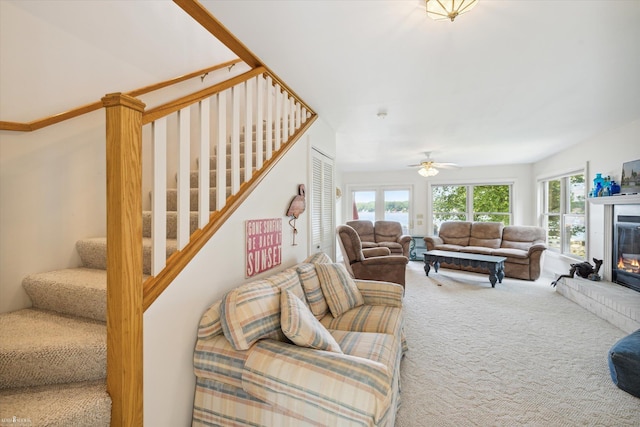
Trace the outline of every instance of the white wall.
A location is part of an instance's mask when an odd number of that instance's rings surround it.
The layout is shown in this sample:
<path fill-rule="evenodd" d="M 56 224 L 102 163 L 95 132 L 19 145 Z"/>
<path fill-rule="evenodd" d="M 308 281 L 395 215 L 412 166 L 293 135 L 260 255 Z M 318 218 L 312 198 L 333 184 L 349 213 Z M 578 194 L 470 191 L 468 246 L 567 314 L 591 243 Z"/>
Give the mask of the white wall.
<path fill-rule="evenodd" d="M 640 118 L 621 127 L 590 138 L 575 146 L 535 163 L 533 169 L 534 186 L 538 180 L 557 175 L 583 167 L 588 164 L 586 180 L 590 190 L 596 173 L 600 173 L 604 176 L 608 175 L 619 183 L 624 162 L 640 159 Z M 603 259 L 604 243 L 603 239 L 604 205 L 587 204 L 588 215 L 587 258 L 591 263 L 591 258 Z M 544 266 L 546 271 L 550 274 L 567 274 L 570 268 L 569 264 L 576 261 L 547 251 Z"/>
<path fill-rule="evenodd" d="M 308 210 L 303 213 L 297 223 L 299 232 L 296 238 L 297 246 L 292 246 L 293 235 L 285 213 L 300 184 L 311 187 L 308 178 L 308 159 L 312 145 L 318 145 L 330 153 L 335 152 L 335 137 L 322 121 L 318 120 L 305 135 L 276 166 L 245 202 L 221 228 L 170 286 L 144 314 L 144 424 L 151 426 L 185 426 L 190 424 L 195 380 L 193 373 L 193 352 L 199 318 L 209 305 L 222 297 L 225 292 L 245 282 L 261 278 L 300 262 L 308 255 L 307 248 L 310 215 Z M 283 222 L 283 257 L 281 266 L 245 280 L 245 220 L 262 218 L 281 218 Z"/>

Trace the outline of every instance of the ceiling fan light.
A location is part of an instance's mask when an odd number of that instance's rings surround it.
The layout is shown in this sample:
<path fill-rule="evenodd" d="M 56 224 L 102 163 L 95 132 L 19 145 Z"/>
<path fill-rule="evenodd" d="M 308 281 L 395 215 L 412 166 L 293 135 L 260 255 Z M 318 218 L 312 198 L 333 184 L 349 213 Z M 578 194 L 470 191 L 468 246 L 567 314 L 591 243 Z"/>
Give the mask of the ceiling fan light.
<path fill-rule="evenodd" d="M 478 0 L 425 0 L 427 16 L 437 21 L 446 20 L 453 22 L 456 17 L 469 11 L 476 5 Z"/>
<path fill-rule="evenodd" d="M 432 167 L 421 167 L 418 171 L 419 174 L 424 177 L 431 177 L 436 175 L 440 172 L 438 170 Z"/>

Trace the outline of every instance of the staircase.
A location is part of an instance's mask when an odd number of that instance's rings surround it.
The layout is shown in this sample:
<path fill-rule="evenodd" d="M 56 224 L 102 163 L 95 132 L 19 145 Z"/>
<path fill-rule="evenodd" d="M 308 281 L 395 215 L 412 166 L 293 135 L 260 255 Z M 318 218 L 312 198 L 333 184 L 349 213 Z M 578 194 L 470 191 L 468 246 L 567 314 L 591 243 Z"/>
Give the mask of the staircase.
<path fill-rule="evenodd" d="M 75 245 L 84 266 L 29 275 L 21 283 L 34 304 L 30 308 L 0 315 L 0 426 L 21 422 L 25 425 L 42 426 L 109 426 L 111 417 L 111 399 L 106 389 L 106 281 L 106 237 L 81 239 Z M 176 189 L 167 189 L 167 257 L 176 250 Z M 145 280 L 151 267 L 151 212 L 143 212 L 143 261 Z M 198 190 L 198 170 L 190 172 L 191 194 L 191 234 L 197 229 Z M 215 187 L 216 154 L 210 158 L 210 184 Z M 214 211 L 216 188 L 210 188 L 210 209 Z M 230 158 L 227 162 L 227 183 L 231 180 Z M 240 150 L 244 150 L 243 135 Z M 227 196 L 231 193 L 227 187 Z"/>

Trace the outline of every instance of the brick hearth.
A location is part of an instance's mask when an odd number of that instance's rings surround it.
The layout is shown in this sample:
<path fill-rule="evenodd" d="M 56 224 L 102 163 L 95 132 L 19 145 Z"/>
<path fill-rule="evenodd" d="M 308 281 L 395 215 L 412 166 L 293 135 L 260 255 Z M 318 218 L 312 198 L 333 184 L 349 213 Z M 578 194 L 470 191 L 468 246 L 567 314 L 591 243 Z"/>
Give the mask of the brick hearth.
<path fill-rule="evenodd" d="M 557 284 L 556 291 L 579 305 L 623 330 L 628 333 L 640 329 L 640 293 L 620 285 L 611 282 L 603 281 L 598 282 L 579 278 L 564 278 Z"/>

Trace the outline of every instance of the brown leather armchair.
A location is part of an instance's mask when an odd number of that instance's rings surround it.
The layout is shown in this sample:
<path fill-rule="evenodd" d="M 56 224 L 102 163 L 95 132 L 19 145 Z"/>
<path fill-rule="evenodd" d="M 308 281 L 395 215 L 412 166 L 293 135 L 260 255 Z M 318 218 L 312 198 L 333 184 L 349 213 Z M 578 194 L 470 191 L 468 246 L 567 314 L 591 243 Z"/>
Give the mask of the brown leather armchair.
<path fill-rule="evenodd" d="M 410 235 L 404 235 L 401 224 L 396 221 L 389 221 L 379 220 L 374 222 L 367 220 L 353 220 L 345 223 L 355 229 L 361 239 L 363 248 L 384 247 L 389 248 L 392 255 L 402 255 L 409 258 L 410 243 L 412 239 Z"/>
<path fill-rule="evenodd" d="M 355 229 L 348 225 L 341 225 L 337 227 L 336 232 L 343 257 L 345 266 L 353 278 L 365 280 L 374 280 L 391 282 L 401 284 L 404 288 L 405 282 L 406 266 L 408 262 L 408 258 L 401 255 L 390 255 L 366 257 L 363 251 L 362 243 L 358 234 Z"/>

